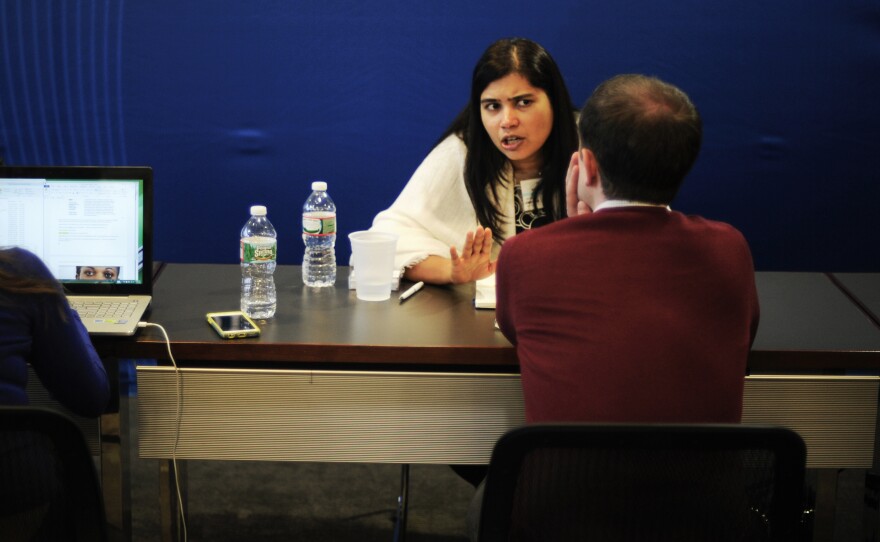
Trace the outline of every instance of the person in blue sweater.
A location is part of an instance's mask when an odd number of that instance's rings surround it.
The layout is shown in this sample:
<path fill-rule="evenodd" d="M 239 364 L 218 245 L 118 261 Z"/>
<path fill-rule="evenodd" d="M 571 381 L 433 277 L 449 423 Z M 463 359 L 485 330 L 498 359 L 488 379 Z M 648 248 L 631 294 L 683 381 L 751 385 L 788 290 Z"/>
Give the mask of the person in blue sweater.
<path fill-rule="evenodd" d="M 110 389 L 106 371 L 75 311 L 68 305 L 60 285 L 42 261 L 33 254 L 20 248 L 0 249 L 0 405 L 28 405 L 28 399 L 25 389 L 27 382 L 27 363 L 31 365 L 46 389 L 62 404 L 78 415 L 96 417 L 103 413 L 109 401 Z"/>
<path fill-rule="evenodd" d="M 56 400 L 78 415 L 98 417 L 107 407 L 111 394 L 107 373 L 78 316 L 68 303 L 59 284 L 44 263 L 34 254 L 19 248 L 0 249 L 0 407 L 29 405 L 26 389 L 29 363 L 44 386 Z M 70 539 L 62 519 L 67 512 L 56 472 L 55 457 L 37 437 L 27 432 L 1 432 L 0 438 L 0 540 L 56 541 Z"/>

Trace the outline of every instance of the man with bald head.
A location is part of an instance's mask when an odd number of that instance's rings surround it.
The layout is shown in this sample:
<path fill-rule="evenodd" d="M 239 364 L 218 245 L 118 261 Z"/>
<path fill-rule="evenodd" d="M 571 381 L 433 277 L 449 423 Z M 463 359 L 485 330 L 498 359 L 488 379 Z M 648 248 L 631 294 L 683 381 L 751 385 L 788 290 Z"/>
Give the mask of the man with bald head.
<path fill-rule="evenodd" d="M 673 85 L 642 75 L 620 75 L 600 84 L 584 106 L 578 124 L 581 146 L 572 158 L 567 181 L 568 218 L 505 241 L 497 266 L 497 325 L 516 347 L 520 364 L 527 422 L 673 422 L 740 423 L 747 357 L 758 325 L 759 311 L 751 253 L 743 236 L 733 226 L 674 211 L 669 207 L 698 155 L 702 137 L 701 118 L 688 96 Z"/>

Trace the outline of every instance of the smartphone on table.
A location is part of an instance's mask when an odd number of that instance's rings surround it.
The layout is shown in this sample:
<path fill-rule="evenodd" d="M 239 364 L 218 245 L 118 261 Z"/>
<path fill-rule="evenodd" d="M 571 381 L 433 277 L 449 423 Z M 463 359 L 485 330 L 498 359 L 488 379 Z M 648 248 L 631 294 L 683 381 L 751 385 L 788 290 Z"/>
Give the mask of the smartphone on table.
<path fill-rule="evenodd" d="M 254 321 L 241 311 L 230 311 L 226 312 L 212 312 L 207 314 L 207 321 L 216 332 L 224 339 L 231 339 L 257 337 L 261 334 L 260 329 Z"/>

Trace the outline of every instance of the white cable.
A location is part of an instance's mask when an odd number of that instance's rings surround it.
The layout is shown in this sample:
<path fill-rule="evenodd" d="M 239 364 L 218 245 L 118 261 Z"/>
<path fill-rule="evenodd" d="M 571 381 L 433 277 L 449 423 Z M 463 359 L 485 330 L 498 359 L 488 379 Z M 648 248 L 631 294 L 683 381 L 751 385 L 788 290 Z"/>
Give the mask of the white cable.
<path fill-rule="evenodd" d="M 164 327 L 158 324 L 143 321 L 138 323 L 138 328 L 144 328 L 149 326 L 158 328 L 164 337 L 169 358 L 175 370 L 176 394 L 176 413 L 175 434 L 171 453 L 174 472 L 175 484 L 175 488 L 183 533 L 182 541 L 187 542 L 187 531 L 184 507 L 180 486 L 178 470 L 176 458 L 176 451 L 179 443 L 181 423 L 182 387 L 182 376 L 171 351 L 170 339 Z"/>

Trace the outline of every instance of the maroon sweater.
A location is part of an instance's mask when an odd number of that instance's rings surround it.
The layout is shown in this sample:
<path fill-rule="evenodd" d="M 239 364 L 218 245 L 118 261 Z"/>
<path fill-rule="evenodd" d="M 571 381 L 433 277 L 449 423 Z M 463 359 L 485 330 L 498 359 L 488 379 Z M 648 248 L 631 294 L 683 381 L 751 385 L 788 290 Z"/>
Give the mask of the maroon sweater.
<path fill-rule="evenodd" d="M 653 207 L 611 208 L 559 222 L 517 235 L 505 242 L 497 267 L 497 321 L 503 333 L 516 346 L 521 370 L 527 421 L 740 423 L 746 360 L 758 326 L 759 311 L 752 258 L 744 237 L 730 225 Z"/>

